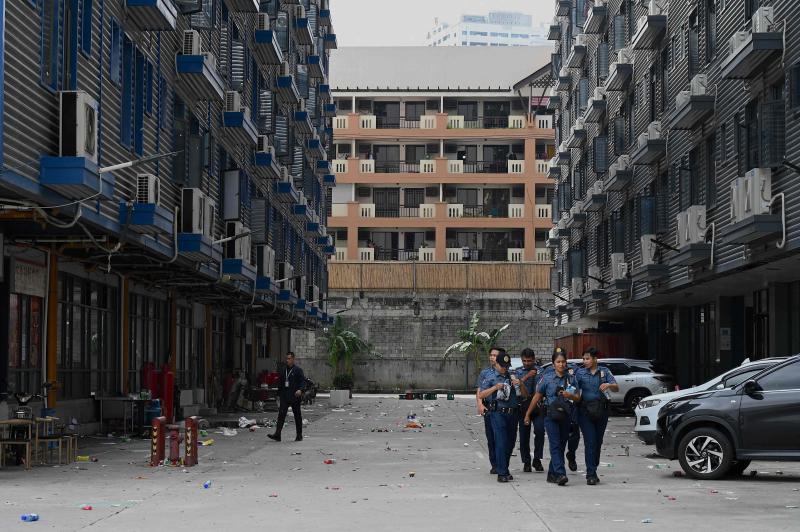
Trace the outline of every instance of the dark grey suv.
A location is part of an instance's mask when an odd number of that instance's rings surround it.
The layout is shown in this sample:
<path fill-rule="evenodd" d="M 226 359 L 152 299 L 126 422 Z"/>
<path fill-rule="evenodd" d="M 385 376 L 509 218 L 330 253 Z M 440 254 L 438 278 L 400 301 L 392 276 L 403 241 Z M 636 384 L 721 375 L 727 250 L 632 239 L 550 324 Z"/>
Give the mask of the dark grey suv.
<path fill-rule="evenodd" d="M 660 411 L 657 424 L 656 445 L 659 455 L 669 459 L 678 459 L 684 472 L 690 477 L 700 479 L 718 479 L 730 473 L 741 474 L 753 460 L 788 461 L 800 461 L 800 355 L 796 355 L 777 365 L 758 374 L 751 379 L 732 388 L 695 393 L 669 402 Z"/>

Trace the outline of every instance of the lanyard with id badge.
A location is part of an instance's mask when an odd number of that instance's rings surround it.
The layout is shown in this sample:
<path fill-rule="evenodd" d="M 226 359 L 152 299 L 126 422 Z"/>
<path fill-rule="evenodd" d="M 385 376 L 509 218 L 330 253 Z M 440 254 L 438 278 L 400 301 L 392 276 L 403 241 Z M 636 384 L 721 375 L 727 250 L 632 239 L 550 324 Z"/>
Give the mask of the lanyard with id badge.
<path fill-rule="evenodd" d="M 290 383 L 289 378 L 293 372 L 294 367 L 290 370 L 287 370 L 286 372 L 285 383 L 285 388 L 289 389 Z"/>

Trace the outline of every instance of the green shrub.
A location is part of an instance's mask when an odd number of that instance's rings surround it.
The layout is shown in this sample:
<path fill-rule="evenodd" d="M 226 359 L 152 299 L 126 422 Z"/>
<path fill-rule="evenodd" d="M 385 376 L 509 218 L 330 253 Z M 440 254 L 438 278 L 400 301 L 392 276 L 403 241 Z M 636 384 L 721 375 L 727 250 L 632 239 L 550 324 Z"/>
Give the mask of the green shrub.
<path fill-rule="evenodd" d="M 339 374 L 334 377 L 333 382 L 333 389 L 343 390 L 345 389 L 352 390 L 354 384 L 353 377 L 348 374 Z"/>

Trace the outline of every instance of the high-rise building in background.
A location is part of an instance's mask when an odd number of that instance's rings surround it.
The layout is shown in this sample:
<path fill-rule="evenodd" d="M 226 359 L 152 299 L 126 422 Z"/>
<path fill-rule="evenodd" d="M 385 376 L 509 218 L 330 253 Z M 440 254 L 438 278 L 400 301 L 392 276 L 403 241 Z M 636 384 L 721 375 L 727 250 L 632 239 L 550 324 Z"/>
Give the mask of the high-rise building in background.
<path fill-rule="evenodd" d="M 547 30 L 546 25 L 534 26 L 532 16 L 518 12 L 493 11 L 485 15 L 475 15 L 467 14 L 461 15 L 456 23 L 451 24 L 436 17 L 434 28 L 428 32 L 426 42 L 427 46 L 520 46 L 543 45 L 547 44 L 546 36 Z"/>

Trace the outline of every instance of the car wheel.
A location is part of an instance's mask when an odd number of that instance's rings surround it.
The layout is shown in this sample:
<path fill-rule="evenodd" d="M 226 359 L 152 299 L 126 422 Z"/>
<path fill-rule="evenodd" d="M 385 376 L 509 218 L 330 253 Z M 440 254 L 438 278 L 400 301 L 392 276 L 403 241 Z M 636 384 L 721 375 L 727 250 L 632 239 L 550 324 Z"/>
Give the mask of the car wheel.
<path fill-rule="evenodd" d="M 625 409 L 631 412 L 635 410 L 641 400 L 653 394 L 650 391 L 645 389 L 634 389 L 628 393 L 625 399 Z"/>
<path fill-rule="evenodd" d="M 703 427 L 691 431 L 681 440 L 678 450 L 678 457 L 682 468 L 688 477 L 697 479 L 714 480 L 721 478 L 727 474 L 731 467 L 734 455 L 732 446 L 727 436 L 718 430 L 710 427 Z"/>
<path fill-rule="evenodd" d="M 738 476 L 742 475 L 747 468 L 751 464 L 751 460 L 739 460 L 732 463 L 728 473 L 729 476 Z"/>

